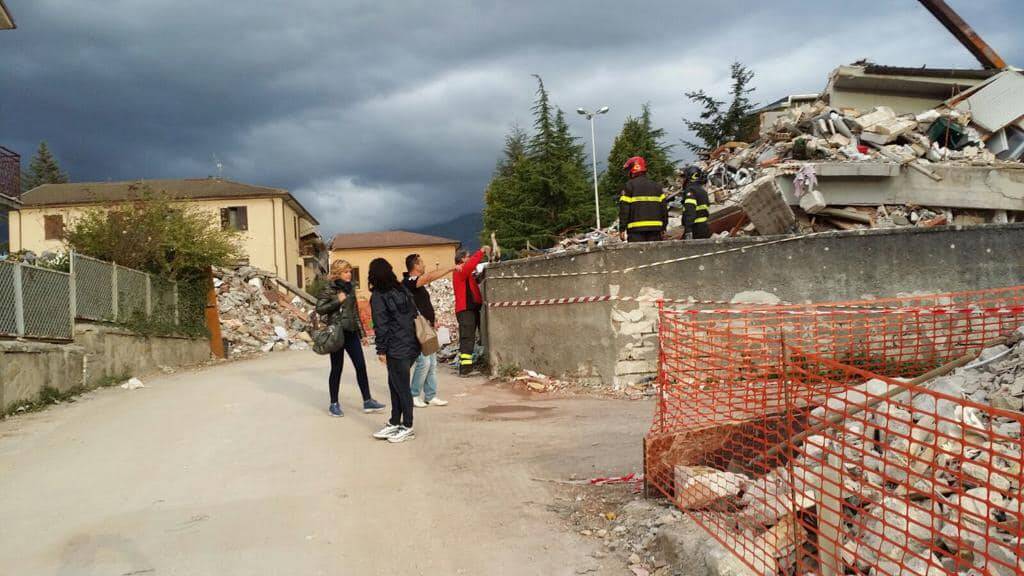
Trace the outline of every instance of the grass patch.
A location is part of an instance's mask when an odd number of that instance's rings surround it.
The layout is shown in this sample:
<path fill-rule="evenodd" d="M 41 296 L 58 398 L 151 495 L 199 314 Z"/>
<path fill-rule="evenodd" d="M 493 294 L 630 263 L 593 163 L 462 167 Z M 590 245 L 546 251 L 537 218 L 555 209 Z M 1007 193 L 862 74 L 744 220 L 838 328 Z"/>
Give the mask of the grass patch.
<path fill-rule="evenodd" d="M 0 413 L 0 420 L 19 414 L 25 414 L 40 411 L 50 406 L 66 402 L 75 402 L 78 396 L 96 389 L 114 386 L 128 380 L 131 376 L 117 376 L 113 377 L 105 377 L 93 386 L 76 386 L 63 392 L 56 388 L 48 386 L 43 387 L 35 399 L 23 401 Z"/>

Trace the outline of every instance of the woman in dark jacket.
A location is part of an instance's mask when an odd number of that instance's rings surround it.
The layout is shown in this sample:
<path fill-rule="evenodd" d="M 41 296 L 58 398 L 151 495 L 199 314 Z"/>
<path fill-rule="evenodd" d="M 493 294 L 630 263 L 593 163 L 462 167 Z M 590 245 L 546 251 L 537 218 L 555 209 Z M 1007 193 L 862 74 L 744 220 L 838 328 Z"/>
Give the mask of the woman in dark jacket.
<path fill-rule="evenodd" d="M 375 333 L 376 349 L 379 360 L 387 365 L 389 389 L 391 393 L 392 411 L 388 424 L 373 437 L 395 443 L 415 438 L 413 427 L 413 400 L 410 387 L 410 372 L 413 364 L 421 351 L 414 324 L 417 311 L 412 295 L 398 280 L 390 264 L 384 258 L 377 258 L 370 263 L 368 277 L 372 292 L 370 300 Z"/>
<path fill-rule="evenodd" d="M 336 260 L 331 266 L 328 285 L 320 292 L 315 311 L 334 329 L 343 331 L 345 345 L 330 354 L 331 368 L 329 379 L 330 404 L 329 411 L 331 415 L 339 417 L 344 416 L 339 401 L 340 380 L 344 364 L 344 354 L 347 353 L 356 371 L 357 380 L 363 399 L 363 411 L 366 413 L 382 411 L 386 406 L 371 398 L 365 361 L 362 346 L 363 329 L 358 309 L 354 286 L 352 284 L 352 265 L 344 260 Z"/>

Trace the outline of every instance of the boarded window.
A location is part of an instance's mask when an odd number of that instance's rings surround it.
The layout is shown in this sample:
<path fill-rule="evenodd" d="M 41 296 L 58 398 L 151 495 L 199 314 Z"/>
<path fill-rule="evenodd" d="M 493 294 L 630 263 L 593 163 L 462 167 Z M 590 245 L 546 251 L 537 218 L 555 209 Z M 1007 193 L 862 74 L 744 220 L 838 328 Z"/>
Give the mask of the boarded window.
<path fill-rule="evenodd" d="M 223 230 L 234 229 L 232 230 L 248 231 L 247 211 L 247 207 L 243 206 L 237 207 L 229 207 L 221 209 L 221 224 Z"/>
<path fill-rule="evenodd" d="M 45 240 L 59 240 L 63 239 L 64 229 L 63 215 L 46 215 L 44 218 Z"/>
<path fill-rule="evenodd" d="M 360 272 L 359 267 L 352 267 L 352 283 L 354 288 L 356 289 L 360 288 Z"/>

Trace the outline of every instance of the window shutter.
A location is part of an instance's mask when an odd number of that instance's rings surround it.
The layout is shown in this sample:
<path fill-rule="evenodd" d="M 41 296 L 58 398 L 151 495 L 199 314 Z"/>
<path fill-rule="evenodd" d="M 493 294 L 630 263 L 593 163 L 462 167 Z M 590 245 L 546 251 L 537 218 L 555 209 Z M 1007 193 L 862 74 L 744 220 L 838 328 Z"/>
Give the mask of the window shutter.
<path fill-rule="evenodd" d="M 44 218 L 44 236 L 46 240 L 58 240 L 62 238 L 64 230 L 63 216 L 59 215 L 46 215 Z"/>
<path fill-rule="evenodd" d="M 238 214 L 238 226 L 239 230 L 246 231 L 248 230 L 247 211 L 247 206 L 242 206 L 237 208 Z"/>

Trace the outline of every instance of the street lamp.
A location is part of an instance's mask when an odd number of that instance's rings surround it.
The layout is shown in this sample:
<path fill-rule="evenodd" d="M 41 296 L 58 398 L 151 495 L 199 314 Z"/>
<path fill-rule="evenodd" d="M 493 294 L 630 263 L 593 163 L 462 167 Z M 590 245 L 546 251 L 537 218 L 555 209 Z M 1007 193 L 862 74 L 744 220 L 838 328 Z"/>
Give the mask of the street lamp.
<path fill-rule="evenodd" d="M 599 109 L 595 112 L 591 112 L 583 108 L 578 108 L 577 113 L 585 117 L 590 121 L 592 136 L 592 158 L 594 186 L 596 225 L 597 229 L 601 230 L 600 216 L 598 186 L 598 181 L 596 163 L 596 148 L 595 125 L 595 116 L 607 113 L 610 107 L 604 106 Z"/>

